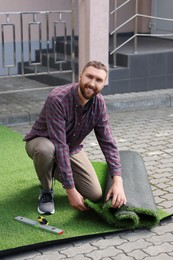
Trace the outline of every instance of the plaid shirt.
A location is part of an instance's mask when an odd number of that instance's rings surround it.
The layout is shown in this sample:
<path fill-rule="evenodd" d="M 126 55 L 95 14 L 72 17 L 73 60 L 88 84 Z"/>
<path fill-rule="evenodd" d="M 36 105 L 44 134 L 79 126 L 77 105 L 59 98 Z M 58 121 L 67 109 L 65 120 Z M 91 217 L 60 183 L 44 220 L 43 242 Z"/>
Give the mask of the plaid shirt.
<path fill-rule="evenodd" d="M 55 147 L 55 159 L 63 180 L 63 184 L 65 188 L 73 188 L 75 184 L 74 183 L 70 160 L 70 155 L 79 152 L 83 146 L 81 144 L 84 138 L 94 129 L 96 137 L 105 157 L 111 176 L 117 175 L 121 175 L 121 167 L 118 149 L 111 133 L 108 115 L 106 106 L 102 94 L 97 94 L 90 102 L 86 110 L 87 105 L 83 107 L 80 103 L 78 95 L 78 84 L 70 84 L 55 88 L 50 93 L 42 109 L 29 134 L 23 140 L 28 141 L 37 137 L 45 137 L 51 140 Z"/>

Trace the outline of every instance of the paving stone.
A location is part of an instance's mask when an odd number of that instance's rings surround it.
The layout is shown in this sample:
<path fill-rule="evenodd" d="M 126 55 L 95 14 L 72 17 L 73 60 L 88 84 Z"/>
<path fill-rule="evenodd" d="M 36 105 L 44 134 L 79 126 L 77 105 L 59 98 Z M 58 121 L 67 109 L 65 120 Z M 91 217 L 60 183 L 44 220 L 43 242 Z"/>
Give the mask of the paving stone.
<path fill-rule="evenodd" d="M 165 254 L 173 251 L 173 245 L 172 245 L 168 243 L 162 243 L 162 244 L 158 246 L 157 245 L 151 246 L 146 247 L 148 248 L 143 248 L 144 252 L 145 252 L 150 255 L 153 256 L 157 256 L 162 253 L 166 253 Z"/>
<path fill-rule="evenodd" d="M 166 194 L 166 191 L 161 190 L 157 190 L 153 192 L 153 195 L 156 196 L 162 196 Z M 152 180 L 151 182 L 153 184 L 154 184 Z"/>
<path fill-rule="evenodd" d="M 157 186 L 158 188 L 166 191 L 167 187 L 168 189 L 168 184 L 162 183 L 158 183 Z M 164 175 L 165 177 L 165 174 Z M 161 177 L 160 176 L 160 178 L 161 178 Z"/>
<path fill-rule="evenodd" d="M 164 229 L 162 226 L 157 226 L 152 229 L 152 231 L 158 235 L 162 235 L 168 233 L 173 232 L 173 223 L 168 223 L 165 227 L 164 225 Z"/>
<path fill-rule="evenodd" d="M 129 256 L 130 255 L 123 254 L 119 254 L 115 257 L 111 257 L 112 260 L 134 260 L 134 258 Z"/>
<path fill-rule="evenodd" d="M 96 242 L 92 243 L 92 245 L 99 248 L 99 249 L 103 249 L 108 247 L 109 246 L 113 246 L 122 245 L 122 244 L 127 242 L 128 241 L 117 236 L 115 236 L 109 239 L 102 239 Z"/>
<path fill-rule="evenodd" d="M 138 260 L 143 259 L 149 255 L 145 253 L 141 250 L 134 250 L 133 252 L 129 253 L 128 252 L 128 256 L 132 256 L 133 258 Z"/>
<path fill-rule="evenodd" d="M 59 252 L 55 251 L 56 252 L 50 252 L 48 255 L 46 252 L 46 254 L 34 257 L 34 260 L 50 260 L 65 259 L 66 258 L 65 255 L 61 255 Z"/>
<path fill-rule="evenodd" d="M 60 244 L 46 247 L 40 248 L 37 250 L 42 254 L 46 253 L 46 254 L 50 252 L 53 252 L 63 250 L 69 249 L 70 248 L 75 246 L 72 244 L 66 243 L 62 243 L 64 244 Z"/>
<path fill-rule="evenodd" d="M 159 150 L 154 151 L 150 152 L 149 151 L 148 156 L 153 156 L 163 154 L 163 152 Z"/>
<path fill-rule="evenodd" d="M 82 254 L 78 255 L 77 255 L 73 257 L 67 258 L 70 260 L 91 260 L 91 258 L 89 258 Z M 57 259 L 52 259 L 53 260 L 59 260 L 59 258 L 55 258 Z M 65 259 L 67 259 L 66 257 Z M 107 259 L 109 260 L 109 258 Z M 111 259 L 110 258 L 110 260 L 111 260 Z M 50 260 L 51 260 L 51 259 L 50 259 Z"/>
<path fill-rule="evenodd" d="M 139 249 L 143 249 L 150 246 L 152 244 L 148 242 L 147 243 L 144 239 L 140 239 L 134 242 L 131 242 L 125 243 L 119 246 L 117 246 L 117 248 L 122 250 L 127 253 L 132 252 L 134 250 Z"/>
<path fill-rule="evenodd" d="M 168 255 L 173 257 L 173 252 L 169 253 L 168 254 Z"/>
<path fill-rule="evenodd" d="M 111 257 L 116 256 L 121 253 L 122 253 L 122 251 L 112 246 L 109 247 L 105 248 L 107 249 L 98 250 L 95 250 L 92 252 L 88 254 L 86 254 L 86 256 L 92 258 L 93 260 L 97 260 L 101 259 L 105 257 Z"/>
<path fill-rule="evenodd" d="M 173 154 L 173 149 L 165 149 L 165 153 L 172 154 Z"/>
<path fill-rule="evenodd" d="M 172 194 L 173 190 L 173 185 L 171 185 L 171 186 L 167 188 L 167 192 L 171 192 Z"/>
<path fill-rule="evenodd" d="M 168 158 L 170 159 L 162 159 L 162 161 L 160 161 L 168 167 L 168 165 L 172 165 L 173 163 L 173 158 Z"/>
<path fill-rule="evenodd" d="M 160 204 L 162 204 L 165 200 L 165 199 L 155 196 L 154 197 L 155 201 L 157 205 Z"/>
<path fill-rule="evenodd" d="M 161 203 L 161 206 L 166 209 L 171 208 L 172 210 L 173 206 L 173 203 L 170 201 L 165 201 Z"/>
<path fill-rule="evenodd" d="M 167 149 L 173 149 L 173 144 L 170 142 L 166 146 Z M 171 140 L 170 140 L 171 141 Z"/>
<path fill-rule="evenodd" d="M 73 246 L 75 247 L 78 246 L 76 247 L 81 246 L 85 244 L 89 244 L 92 245 L 92 241 L 94 243 L 103 239 L 105 239 L 101 236 L 97 237 L 95 237 L 85 238 L 87 239 L 83 238 L 82 240 L 78 240 L 74 242 L 73 241 Z"/>
<path fill-rule="evenodd" d="M 173 194 L 172 194 L 168 193 L 170 194 L 165 194 L 162 196 L 160 197 L 168 201 L 172 201 L 171 200 L 173 201 Z"/>
<path fill-rule="evenodd" d="M 146 241 L 153 243 L 155 244 L 153 245 L 159 245 L 165 242 L 172 242 L 173 240 L 173 234 L 171 233 L 167 233 L 159 236 L 156 236 L 156 235 L 149 238 L 146 238 Z"/>
<path fill-rule="evenodd" d="M 172 168 L 173 164 L 172 162 L 168 163 L 166 165 L 162 163 L 162 164 L 159 165 L 159 168 L 164 169 L 166 171 L 168 171 L 169 167 Z"/>
<path fill-rule="evenodd" d="M 69 248 L 65 250 L 60 250 L 61 255 L 62 254 L 64 254 L 68 257 L 73 257 L 80 254 L 85 254 L 89 252 L 91 252 L 97 249 L 96 247 L 92 246 L 89 244 L 85 244 L 83 245 Z"/>
<path fill-rule="evenodd" d="M 100 260 L 112 260 L 112 258 L 106 257 L 105 257 Z"/>
<path fill-rule="evenodd" d="M 150 255 L 150 257 L 146 257 L 145 260 L 172 260 L 172 256 L 167 255 L 169 254 L 164 253 L 162 254 L 160 254 L 156 256 L 151 257 Z"/>
<path fill-rule="evenodd" d="M 129 242 L 134 242 L 140 239 L 144 239 L 144 240 L 153 236 L 153 234 L 151 230 L 150 231 L 146 230 L 136 230 L 132 232 L 127 232 L 124 234 L 120 235 L 121 238 L 127 240 Z"/>

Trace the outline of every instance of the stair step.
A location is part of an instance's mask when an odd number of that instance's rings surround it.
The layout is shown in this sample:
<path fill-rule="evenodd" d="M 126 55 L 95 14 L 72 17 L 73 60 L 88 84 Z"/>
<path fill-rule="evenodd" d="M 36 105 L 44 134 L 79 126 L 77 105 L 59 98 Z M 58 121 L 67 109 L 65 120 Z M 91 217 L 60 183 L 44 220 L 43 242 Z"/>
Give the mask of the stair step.
<path fill-rule="evenodd" d="M 54 56 L 54 54 L 52 50 L 50 53 L 49 51 L 49 65 L 50 67 L 55 69 L 58 70 L 60 69 L 60 67 L 59 63 L 55 63 Z M 63 64 L 62 62 L 62 69 L 65 70 L 70 70 L 71 68 L 71 57 L 70 55 L 66 55 L 66 60 Z M 43 66 L 47 66 L 47 52 L 45 51 L 43 51 L 42 56 L 42 64 Z M 58 53 L 57 56 L 57 60 L 58 62 L 63 61 L 64 61 L 64 57 L 65 58 L 63 54 L 62 53 Z M 78 71 L 78 59 L 79 58 L 75 57 L 75 71 Z M 39 60 L 39 53 L 40 52 L 36 51 L 36 60 Z"/>
<path fill-rule="evenodd" d="M 60 71 L 56 73 L 56 70 L 52 68 L 50 68 L 50 72 L 53 72 L 53 74 L 48 74 L 28 76 L 29 78 L 51 86 L 62 85 L 67 84 L 71 82 L 72 82 L 72 73 L 67 71 L 68 72 L 62 71 L 62 72 Z M 29 74 L 34 72 L 34 68 L 33 68 L 30 66 L 25 66 L 25 73 Z M 43 73 L 47 71 L 47 67 L 43 66 L 38 66 L 38 73 Z M 78 76 L 76 74 L 75 77 L 77 81 Z"/>
<path fill-rule="evenodd" d="M 57 39 L 56 45 L 56 49 L 57 53 L 64 53 L 64 39 Z M 67 54 L 70 55 L 71 53 L 71 38 L 70 40 L 68 36 L 67 38 L 67 42 L 66 46 Z M 74 43 L 74 48 L 75 56 L 78 57 L 78 39 L 75 38 Z"/>

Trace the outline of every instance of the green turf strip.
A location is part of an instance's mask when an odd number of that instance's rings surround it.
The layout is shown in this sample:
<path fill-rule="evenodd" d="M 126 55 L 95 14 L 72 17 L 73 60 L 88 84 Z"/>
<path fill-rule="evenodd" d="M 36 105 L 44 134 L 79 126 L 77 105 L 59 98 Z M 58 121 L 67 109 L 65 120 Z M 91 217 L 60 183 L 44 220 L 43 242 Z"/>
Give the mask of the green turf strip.
<path fill-rule="evenodd" d="M 38 216 L 37 209 L 39 190 L 38 180 L 34 169 L 32 161 L 27 155 L 25 151 L 25 144 L 22 140 L 22 136 L 19 134 L 12 131 L 6 127 L 0 126 L 0 184 L 1 182 L 0 196 L 0 252 L 10 249 L 18 248 L 24 246 L 45 242 L 70 238 L 95 234 L 99 234 L 119 231 L 123 229 L 122 227 L 118 228 L 109 224 L 92 210 L 88 212 L 79 212 L 71 208 L 68 202 L 65 191 L 57 181 L 54 185 L 56 214 L 46 217 L 50 225 L 64 230 L 63 235 L 58 235 L 44 231 L 22 223 L 15 220 L 16 215 L 36 220 Z M 99 179 L 103 188 L 106 178 L 106 164 L 94 162 L 94 166 L 98 174 Z M 159 220 L 164 218 L 169 215 L 164 210 L 159 210 L 158 215 Z M 94 203 L 94 207 L 101 207 Z"/>

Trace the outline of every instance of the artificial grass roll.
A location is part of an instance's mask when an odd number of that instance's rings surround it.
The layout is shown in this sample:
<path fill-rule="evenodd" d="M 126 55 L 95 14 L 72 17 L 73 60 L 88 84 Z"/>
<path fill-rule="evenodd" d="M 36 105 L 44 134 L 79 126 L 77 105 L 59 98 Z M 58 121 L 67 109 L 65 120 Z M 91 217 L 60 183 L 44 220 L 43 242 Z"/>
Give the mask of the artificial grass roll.
<path fill-rule="evenodd" d="M 98 203 L 94 203 L 88 200 L 85 201 L 86 205 L 96 212 L 100 216 L 107 222 L 117 228 L 135 229 L 136 228 L 150 228 L 156 225 L 161 221 L 160 216 L 162 211 L 157 209 L 152 192 L 147 173 L 142 156 L 138 153 L 133 151 L 120 151 L 120 155 L 122 167 L 122 174 L 124 190 L 126 195 L 127 200 L 127 204 L 119 208 L 114 209 L 111 204 L 111 200 L 105 202 L 106 196 L 112 184 L 112 179 L 110 175 L 105 173 L 107 177 L 106 181 L 100 179 L 100 182 L 103 182 L 101 187 L 104 187 L 104 197 L 103 201 Z M 104 168 L 105 172 L 108 170 Z"/>

